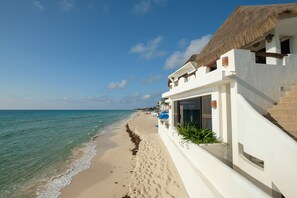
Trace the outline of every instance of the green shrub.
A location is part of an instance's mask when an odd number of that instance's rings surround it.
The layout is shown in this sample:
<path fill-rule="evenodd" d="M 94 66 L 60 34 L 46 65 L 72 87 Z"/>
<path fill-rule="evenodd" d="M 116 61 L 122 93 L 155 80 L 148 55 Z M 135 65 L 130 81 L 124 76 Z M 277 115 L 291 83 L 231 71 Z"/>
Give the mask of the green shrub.
<path fill-rule="evenodd" d="M 178 133 L 182 136 L 184 141 L 190 141 L 196 144 L 214 143 L 218 143 L 219 142 L 216 138 L 215 133 L 209 129 L 203 128 L 197 128 L 195 125 L 191 124 L 186 124 L 177 127 Z"/>

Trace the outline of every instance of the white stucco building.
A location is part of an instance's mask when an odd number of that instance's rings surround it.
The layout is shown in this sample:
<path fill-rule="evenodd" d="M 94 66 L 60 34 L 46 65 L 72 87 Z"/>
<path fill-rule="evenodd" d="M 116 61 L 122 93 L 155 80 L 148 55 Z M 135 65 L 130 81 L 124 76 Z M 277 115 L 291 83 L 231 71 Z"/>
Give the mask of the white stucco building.
<path fill-rule="evenodd" d="M 161 101 L 158 102 L 159 110 L 161 112 L 170 110 L 169 109 L 169 102 L 166 98 L 162 98 Z"/>
<path fill-rule="evenodd" d="M 169 118 L 168 123 L 159 122 L 159 133 L 169 152 L 175 164 L 190 197 L 297 197 L 297 69 L 297 4 L 281 4 L 279 5 L 255 6 L 244 6 L 237 8 L 219 29 L 208 44 L 198 55 L 193 55 L 188 62 L 169 76 L 169 91 L 161 95 L 169 101 Z M 175 128 L 178 123 L 194 123 L 199 126 L 213 130 L 222 143 L 210 145 L 198 145 L 191 143 L 183 143 Z"/>

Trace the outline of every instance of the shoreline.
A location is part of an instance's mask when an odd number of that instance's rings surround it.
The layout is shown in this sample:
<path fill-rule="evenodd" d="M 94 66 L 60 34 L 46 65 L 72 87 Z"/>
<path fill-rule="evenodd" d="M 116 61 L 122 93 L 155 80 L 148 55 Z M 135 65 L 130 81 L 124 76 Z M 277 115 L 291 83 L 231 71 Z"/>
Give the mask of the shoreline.
<path fill-rule="evenodd" d="M 95 138 L 96 146 L 96 154 L 91 161 L 90 167 L 80 172 L 73 177 L 70 184 L 61 189 L 59 198 L 67 198 L 78 197 L 82 198 L 97 197 L 118 197 L 122 198 L 143 197 L 188 197 L 188 196 L 169 154 L 164 145 L 157 132 L 157 118 L 151 115 L 147 115 L 143 113 L 136 112 L 112 127 L 112 131 L 100 135 L 100 138 Z"/>
<path fill-rule="evenodd" d="M 73 150 L 71 155 L 67 161 L 71 161 L 71 163 L 66 162 L 62 167 L 67 168 L 62 172 L 49 178 L 50 181 L 46 182 L 45 184 L 41 185 L 37 188 L 36 195 L 38 198 L 53 197 L 59 197 L 63 189 L 70 185 L 74 177 L 89 168 L 93 159 L 96 155 L 99 156 L 105 151 L 98 151 L 97 146 L 98 148 L 98 141 L 104 137 L 107 140 L 104 142 L 108 142 L 107 138 L 112 136 L 114 132 L 114 129 L 122 123 L 126 123 L 133 113 L 127 117 L 129 118 L 124 118 L 106 126 L 99 130 L 94 136 L 90 137 L 89 141 L 82 144 Z M 114 146 L 110 143 L 110 147 Z M 104 143 L 100 143 L 100 148 L 102 144 Z M 110 148 L 106 148 L 106 150 Z"/>
<path fill-rule="evenodd" d="M 33 111 L 21 113 L 17 112 L 13 112 L 2 114 L 7 129 L 0 134 L 3 139 L 3 149 L 1 153 L 3 157 L 1 165 L 2 172 L 1 177 L 1 193 L 0 197 L 25 197 L 54 198 L 59 196 L 61 190 L 71 182 L 73 176 L 89 167 L 96 150 L 95 142 L 100 139 L 103 133 L 113 132 L 113 128 L 121 122 L 126 123 L 127 121 L 135 111 L 122 111 L 117 111 Z"/>
<path fill-rule="evenodd" d="M 108 197 L 112 194 L 116 197 L 123 197 L 128 191 L 129 176 L 133 170 L 133 168 L 130 164 L 132 157 L 130 149 L 133 145 L 129 138 L 127 133 L 120 133 L 126 129 L 125 125 L 131 117 L 134 117 L 134 113 L 125 119 L 113 124 L 105 129 L 105 133 L 99 134 L 99 137 L 95 138 L 96 154 L 91 161 L 90 167 L 80 172 L 73 177 L 70 184 L 61 189 L 59 198 L 68 197 L 93 197 L 99 193 L 101 197 Z M 127 156 L 126 160 L 121 159 L 121 155 Z"/>

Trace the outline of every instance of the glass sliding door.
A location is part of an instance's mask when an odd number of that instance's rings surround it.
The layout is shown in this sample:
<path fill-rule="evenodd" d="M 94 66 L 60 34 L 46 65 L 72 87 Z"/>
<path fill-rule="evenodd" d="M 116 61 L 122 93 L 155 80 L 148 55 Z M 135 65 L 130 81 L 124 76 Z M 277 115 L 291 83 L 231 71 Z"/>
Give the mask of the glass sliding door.
<path fill-rule="evenodd" d="M 192 124 L 199 128 L 205 128 L 212 129 L 212 118 L 211 99 L 211 95 L 189 99 L 177 101 L 174 102 L 174 125 L 175 127 L 179 125 L 186 124 Z"/>
<path fill-rule="evenodd" d="M 197 127 L 201 127 L 201 111 L 200 98 L 192 98 L 194 99 L 189 99 L 185 100 L 177 101 L 174 102 L 174 126 L 176 126 L 179 124 L 193 124 L 197 126 Z"/>
<path fill-rule="evenodd" d="M 200 98 L 192 98 L 194 99 L 189 99 L 180 101 L 181 117 L 183 124 L 192 124 L 197 126 L 198 127 L 202 126 L 200 125 L 201 115 Z"/>
<path fill-rule="evenodd" d="M 209 95 L 201 97 L 201 105 L 202 113 L 201 118 L 202 116 L 202 128 L 207 128 L 211 130 L 212 130 L 212 116 L 211 99 L 211 95 Z"/>

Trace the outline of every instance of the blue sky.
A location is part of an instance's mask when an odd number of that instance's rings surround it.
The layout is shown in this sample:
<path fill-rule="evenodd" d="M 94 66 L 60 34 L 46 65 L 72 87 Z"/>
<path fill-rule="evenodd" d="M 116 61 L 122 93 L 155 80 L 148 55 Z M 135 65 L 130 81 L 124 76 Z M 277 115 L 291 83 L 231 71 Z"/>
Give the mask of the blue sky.
<path fill-rule="evenodd" d="M 57 0 L 50 1 L 42 0 L 0 0 L 0 109 L 130 109 L 141 107 L 154 106 L 161 97 L 161 93 L 167 91 L 167 76 L 180 66 L 191 54 L 199 52 L 234 9 L 240 5 L 251 5 L 295 2 L 293 1 L 254 0 L 248 1 L 204 1 L 190 0 L 186 1 L 176 0 Z"/>

